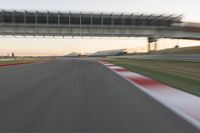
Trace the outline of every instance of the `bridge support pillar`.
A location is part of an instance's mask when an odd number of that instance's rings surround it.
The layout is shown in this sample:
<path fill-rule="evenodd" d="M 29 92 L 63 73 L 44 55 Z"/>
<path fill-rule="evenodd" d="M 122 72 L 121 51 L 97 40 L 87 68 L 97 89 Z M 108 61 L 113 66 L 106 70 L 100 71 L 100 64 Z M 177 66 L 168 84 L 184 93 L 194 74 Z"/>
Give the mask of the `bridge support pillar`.
<path fill-rule="evenodd" d="M 148 40 L 148 52 L 151 52 L 152 50 L 151 49 L 151 45 L 154 44 L 154 50 L 153 51 L 156 51 L 157 49 L 157 38 L 151 37 L 149 37 Z"/>
<path fill-rule="evenodd" d="M 148 51 L 149 53 L 151 49 L 150 45 L 151 47 L 151 43 L 148 42 L 148 47 L 147 45 L 148 49 Z"/>
<path fill-rule="evenodd" d="M 154 44 L 154 51 L 158 50 L 157 49 L 157 41 L 155 41 Z"/>

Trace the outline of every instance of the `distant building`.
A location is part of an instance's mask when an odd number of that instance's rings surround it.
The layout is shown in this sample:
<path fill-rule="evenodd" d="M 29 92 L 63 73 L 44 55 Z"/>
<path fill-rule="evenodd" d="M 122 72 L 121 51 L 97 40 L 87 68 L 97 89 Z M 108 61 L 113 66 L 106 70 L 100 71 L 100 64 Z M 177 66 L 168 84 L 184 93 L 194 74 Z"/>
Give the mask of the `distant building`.
<path fill-rule="evenodd" d="M 70 52 L 67 56 L 66 54 L 65 57 L 78 57 L 82 54 L 81 53 L 73 52 L 71 54 Z"/>
<path fill-rule="evenodd" d="M 126 50 L 127 49 L 120 49 L 118 50 L 112 50 L 102 51 L 98 51 L 89 55 L 90 56 L 96 57 L 109 56 L 113 56 L 122 55 L 127 53 Z"/>

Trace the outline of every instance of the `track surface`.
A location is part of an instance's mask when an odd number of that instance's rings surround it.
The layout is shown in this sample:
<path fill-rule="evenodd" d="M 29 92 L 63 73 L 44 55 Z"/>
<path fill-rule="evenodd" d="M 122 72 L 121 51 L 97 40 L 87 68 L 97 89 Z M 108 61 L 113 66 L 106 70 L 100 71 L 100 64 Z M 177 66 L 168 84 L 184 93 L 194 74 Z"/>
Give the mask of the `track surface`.
<path fill-rule="evenodd" d="M 33 64 L 10 67 L 0 67 L 0 132 L 3 133 L 197 133 L 200 131 L 195 128 L 152 99 L 137 88 L 99 63 L 93 61 L 79 60 L 67 60 L 63 59 L 44 64 Z"/>

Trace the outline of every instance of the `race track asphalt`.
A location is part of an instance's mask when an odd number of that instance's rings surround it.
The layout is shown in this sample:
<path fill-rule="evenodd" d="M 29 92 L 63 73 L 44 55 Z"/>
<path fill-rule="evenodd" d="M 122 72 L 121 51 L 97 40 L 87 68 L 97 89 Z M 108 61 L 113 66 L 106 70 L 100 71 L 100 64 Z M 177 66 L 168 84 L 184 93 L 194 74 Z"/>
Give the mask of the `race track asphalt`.
<path fill-rule="evenodd" d="M 200 131 L 169 110 L 128 82 L 124 79 L 96 61 L 71 59 L 58 59 L 53 61 L 45 63 L 31 64 L 6 67 L 0 67 L 0 133 L 199 133 Z"/>

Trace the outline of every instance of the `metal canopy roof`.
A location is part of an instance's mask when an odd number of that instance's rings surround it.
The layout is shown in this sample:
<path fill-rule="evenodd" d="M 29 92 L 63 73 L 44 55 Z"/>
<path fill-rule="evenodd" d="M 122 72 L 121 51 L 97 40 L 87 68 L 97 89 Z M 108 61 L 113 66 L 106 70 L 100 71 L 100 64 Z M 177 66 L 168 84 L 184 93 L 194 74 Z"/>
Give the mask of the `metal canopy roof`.
<path fill-rule="evenodd" d="M 150 14 L 152 15 L 138 14 L 128 14 L 120 13 L 122 14 L 108 13 L 98 13 L 72 12 L 53 12 L 45 11 L 47 12 L 37 11 L 17 11 L 15 10 L 11 11 L 1 10 L 0 13 L 0 23 L 16 23 L 41 24 L 60 24 L 67 25 L 71 24 L 77 25 L 75 24 L 90 25 L 130 25 L 135 25 L 156 26 L 170 26 L 174 23 L 181 23 L 182 16 L 180 14 L 179 16 L 175 15 L 163 15 L 165 14 L 158 15 Z"/>

